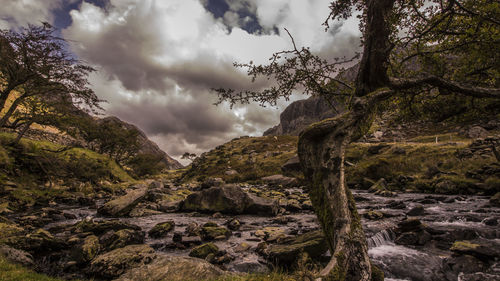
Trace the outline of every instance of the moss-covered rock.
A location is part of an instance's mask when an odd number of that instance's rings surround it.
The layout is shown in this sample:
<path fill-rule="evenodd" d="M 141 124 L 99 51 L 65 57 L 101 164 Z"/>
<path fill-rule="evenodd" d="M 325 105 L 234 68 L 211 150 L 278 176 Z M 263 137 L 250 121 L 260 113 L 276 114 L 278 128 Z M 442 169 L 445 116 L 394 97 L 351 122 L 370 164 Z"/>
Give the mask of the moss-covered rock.
<path fill-rule="evenodd" d="M 168 233 L 169 232 L 173 230 L 175 226 L 175 222 L 171 220 L 169 221 L 168 221 L 156 224 L 148 233 L 149 237 L 156 238 L 160 238 L 165 237 Z"/>
<path fill-rule="evenodd" d="M 97 221 L 89 220 L 85 219 L 77 223 L 70 228 L 73 233 L 80 233 L 91 232 L 98 236 L 102 234 L 111 230 L 116 231 L 123 229 L 129 229 L 136 230 L 140 231 L 142 229 L 138 226 L 134 225 L 119 221 L 120 220 L 111 220 Z"/>
<path fill-rule="evenodd" d="M 200 231 L 200 236 L 203 240 L 207 241 L 218 240 L 228 239 L 232 234 L 230 230 L 224 227 L 212 226 L 203 226 Z"/>
<path fill-rule="evenodd" d="M 215 245 L 213 243 L 209 242 L 193 248 L 189 254 L 189 256 L 199 258 L 204 259 L 210 254 L 216 254 L 219 250 L 219 248 Z"/>
<path fill-rule="evenodd" d="M 159 281 L 174 281 L 197 280 L 216 280 L 224 274 L 222 270 L 204 260 L 196 258 L 187 257 L 163 256 L 157 258 L 151 263 L 147 265 L 132 269 L 118 278 L 117 281 L 134 281 L 138 280 Z"/>
<path fill-rule="evenodd" d="M 117 198 L 106 203 L 98 209 L 98 213 L 102 215 L 115 217 L 120 216 L 124 216 L 128 215 L 131 210 L 141 201 L 142 201 L 147 194 L 147 190 L 146 186 L 140 185 L 135 189 L 129 190 L 126 195 L 121 196 Z"/>
<path fill-rule="evenodd" d="M 181 203 L 181 210 L 186 211 L 193 211 L 213 213 L 218 212 L 226 214 L 249 214 L 272 215 L 276 214 L 278 207 L 275 201 L 269 199 L 258 197 L 252 194 L 249 194 L 244 191 L 237 185 L 225 185 L 218 187 L 213 187 L 190 195 Z"/>
<path fill-rule="evenodd" d="M 123 229 L 116 231 L 111 230 L 100 237 L 100 240 L 104 247 L 105 247 L 106 251 L 110 251 L 115 249 L 124 247 L 128 245 L 135 244 L 140 244 L 144 243 L 145 234 L 143 231 L 130 229 Z"/>
<path fill-rule="evenodd" d="M 89 272 L 99 277 L 111 279 L 119 276 L 128 270 L 149 263 L 157 257 L 153 249 L 147 245 L 130 245 L 123 248 L 119 248 L 107 253 L 102 254 L 98 256 L 92 261 Z"/>
<path fill-rule="evenodd" d="M 285 265 L 291 265 L 297 258 L 301 252 L 307 253 L 312 259 L 317 258 L 325 253 L 327 249 L 327 245 L 322 231 L 316 231 L 303 234 L 298 236 L 289 241 L 285 244 L 277 244 L 269 245 L 263 252 L 268 260 L 276 264 Z"/>
<path fill-rule="evenodd" d="M 89 235 L 91 236 L 88 236 L 84 239 L 83 244 L 76 248 L 75 253 L 75 259 L 79 262 L 88 262 L 95 258 L 97 255 L 101 247 L 99 243 L 99 239 L 98 237 L 94 235 Z"/>

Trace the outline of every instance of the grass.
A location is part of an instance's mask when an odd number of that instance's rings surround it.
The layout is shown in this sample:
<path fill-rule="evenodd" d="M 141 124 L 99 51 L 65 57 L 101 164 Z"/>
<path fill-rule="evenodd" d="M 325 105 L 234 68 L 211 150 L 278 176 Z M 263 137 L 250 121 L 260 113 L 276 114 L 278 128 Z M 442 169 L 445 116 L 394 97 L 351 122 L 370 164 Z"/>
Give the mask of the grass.
<path fill-rule="evenodd" d="M 26 268 L 20 265 L 14 264 L 7 261 L 4 257 L 0 255 L 0 281 L 63 281 L 63 279 L 53 278 L 46 275 L 40 274 Z"/>
<path fill-rule="evenodd" d="M 268 136 L 264 137 L 243 137 L 235 139 L 212 150 L 199 157 L 182 176 L 184 181 L 195 180 L 203 181 L 206 177 L 218 177 L 223 179 L 227 182 L 235 182 L 256 181 L 265 176 L 282 173 L 280 167 L 296 154 L 297 148 L 297 137 L 293 136 Z M 226 172 L 232 170 L 238 172 L 234 174 L 227 174 Z"/>

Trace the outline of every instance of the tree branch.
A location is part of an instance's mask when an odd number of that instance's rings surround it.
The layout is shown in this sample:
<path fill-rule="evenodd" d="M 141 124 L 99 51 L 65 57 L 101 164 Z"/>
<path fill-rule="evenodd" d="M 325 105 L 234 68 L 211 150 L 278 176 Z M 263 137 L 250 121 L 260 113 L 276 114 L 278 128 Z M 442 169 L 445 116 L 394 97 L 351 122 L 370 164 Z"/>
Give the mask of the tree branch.
<path fill-rule="evenodd" d="M 424 85 L 431 85 L 440 88 L 449 90 L 453 92 L 473 97 L 480 98 L 500 98 L 500 89 L 496 88 L 489 88 L 474 86 L 464 85 L 460 83 L 452 81 L 447 80 L 436 76 L 430 75 L 422 78 L 412 79 L 408 79 L 390 78 L 390 82 L 389 87 L 395 90 L 407 90 L 418 87 Z"/>

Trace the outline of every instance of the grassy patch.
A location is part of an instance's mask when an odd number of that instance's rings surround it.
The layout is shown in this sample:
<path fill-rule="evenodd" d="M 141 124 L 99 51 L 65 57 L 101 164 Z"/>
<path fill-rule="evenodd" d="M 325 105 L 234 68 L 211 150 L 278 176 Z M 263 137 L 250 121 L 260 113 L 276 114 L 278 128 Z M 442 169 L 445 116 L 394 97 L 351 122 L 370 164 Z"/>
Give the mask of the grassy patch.
<path fill-rule="evenodd" d="M 218 177 L 222 178 L 227 182 L 234 182 L 255 181 L 263 177 L 275 174 L 281 174 L 281 166 L 297 153 L 297 137 L 293 136 L 268 136 L 264 137 L 243 137 L 235 139 L 216 148 L 202 155 L 192 163 L 190 167 L 182 176 L 184 181 L 195 180 L 201 181 L 208 177 Z"/>
<path fill-rule="evenodd" d="M 53 278 L 42 274 L 36 273 L 33 271 L 23 267 L 21 265 L 13 264 L 7 261 L 4 257 L 0 255 L 0 280 L 3 281 L 63 281 L 63 279 Z"/>
<path fill-rule="evenodd" d="M 397 190 L 408 189 L 412 191 L 446 193 L 450 194 L 461 193 L 467 194 L 476 193 L 493 194 L 500 189 L 500 181 L 497 176 L 485 174 L 475 177 L 470 173 L 495 164 L 496 160 L 493 154 L 463 159 L 457 156 L 461 150 L 467 149 L 468 143 L 464 142 L 456 144 L 446 143 L 442 144 L 428 143 L 423 143 L 385 143 L 381 149 L 377 151 L 373 148 L 382 144 L 352 143 L 346 152 L 346 159 L 355 165 L 346 168 L 347 178 L 351 186 L 366 183 L 363 179 L 368 178 L 374 181 L 383 178 L 392 183 L 391 188 Z M 413 181 L 403 183 L 399 182 L 402 177 L 411 177 Z M 435 140 L 434 136 L 421 137 L 421 140 Z"/>

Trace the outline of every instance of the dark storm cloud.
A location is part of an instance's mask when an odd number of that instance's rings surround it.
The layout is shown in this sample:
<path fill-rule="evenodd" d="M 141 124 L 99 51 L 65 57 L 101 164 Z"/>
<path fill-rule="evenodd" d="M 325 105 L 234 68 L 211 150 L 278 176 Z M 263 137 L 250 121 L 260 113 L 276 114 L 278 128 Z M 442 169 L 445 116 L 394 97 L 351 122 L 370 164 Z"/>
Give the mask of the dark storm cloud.
<path fill-rule="evenodd" d="M 259 89 L 269 85 L 273 81 L 264 79 L 252 84 L 244 71 L 233 68 L 233 62 L 245 62 L 266 63 L 273 52 L 291 47 L 290 39 L 283 34 L 277 34 L 274 29 L 288 27 L 300 45 L 311 46 L 313 50 L 327 57 L 343 55 L 353 51 L 359 44 L 354 33 L 343 30 L 342 23 L 324 34 L 321 24 L 328 1 L 291 1 L 287 0 L 265 1 L 228 0 L 215 17 L 213 12 L 207 11 L 201 3 L 213 5 L 214 1 L 174 0 L 165 1 L 143 0 L 112 1 L 104 8 L 84 2 L 79 9 L 72 12 L 72 24 L 62 34 L 72 42 L 72 48 L 79 57 L 100 69 L 98 77 L 93 77 L 93 86 L 99 96 L 110 101 L 106 106 L 107 114 L 114 115 L 141 128 L 170 155 L 177 157 L 187 151 L 198 154 L 240 135 L 260 135 L 263 131 L 279 122 L 279 112 L 288 104 L 280 100 L 278 108 L 261 108 L 256 104 L 235 107 L 232 111 L 226 106 L 213 107 L 216 96 L 209 92 L 209 88 Z M 252 22 L 257 22 L 270 32 L 266 35 L 247 32 Z"/>

